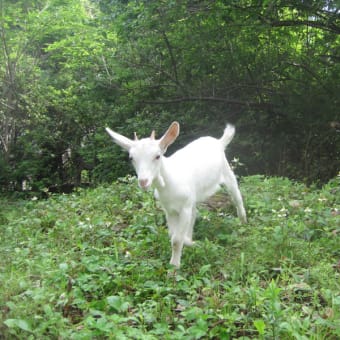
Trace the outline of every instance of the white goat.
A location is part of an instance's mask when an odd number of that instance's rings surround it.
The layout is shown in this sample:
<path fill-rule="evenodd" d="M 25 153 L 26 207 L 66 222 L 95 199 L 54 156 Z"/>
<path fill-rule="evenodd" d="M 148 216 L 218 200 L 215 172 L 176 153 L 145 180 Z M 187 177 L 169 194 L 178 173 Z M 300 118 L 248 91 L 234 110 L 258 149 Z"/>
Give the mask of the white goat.
<path fill-rule="evenodd" d="M 155 189 L 155 195 L 159 200 L 165 212 L 171 240 L 172 250 L 171 264 L 179 268 L 183 245 L 193 245 L 192 237 L 193 229 L 196 217 L 196 204 L 203 201 L 216 192 L 221 184 L 226 186 L 237 209 L 238 216 L 243 223 L 247 222 L 246 214 L 236 178 L 227 161 L 224 150 L 234 136 L 235 128 L 228 124 L 225 129 L 223 136 L 219 139 L 211 137 L 202 137 L 192 142 L 169 157 L 164 156 L 168 146 L 173 143 L 179 134 L 179 123 L 174 121 L 161 139 L 156 140 L 154 130 L 149 138 L 138 139 L 136 133 L 134 141 L 117 133 L 108 128 L 106 130 L 116 143 L 129 152 L 130 158 L 137 174 L 139 185 L 144 191 L 153 185 Z"/>

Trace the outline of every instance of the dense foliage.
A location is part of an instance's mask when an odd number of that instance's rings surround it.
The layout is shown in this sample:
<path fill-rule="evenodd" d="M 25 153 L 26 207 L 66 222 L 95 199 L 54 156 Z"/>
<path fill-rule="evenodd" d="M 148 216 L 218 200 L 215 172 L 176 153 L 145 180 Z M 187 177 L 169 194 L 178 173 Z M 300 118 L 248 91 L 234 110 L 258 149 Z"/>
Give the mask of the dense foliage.
<path fill-rule="evenodd" d="M 184 249 L 181 271 L 169 268 L 170 246 L 163 215 L 151 195 L 138 190 L 134 178 L 126 178 L 107 186 L 78 191 L 71 195 L 53 195 L 47 200 L 16 201 L 11 203 L 0 201 L 0 227 L 2 231 L 0 242 L 0 334 L 6 339 L 239 339 L 338 339 L 340 335 L 340 257 L 339 246 L 340 224 L 340 177 L 333 179 L 320 190 L 281 178 L 268 178 L 254 176 L 243 178 L 241 185 L 249 217 L 249 225 L 240 225 L 233 208 L 223 192 L 200 208 L 200 216 L 195 229 L 195 246 Z"/>
<path fill-rule="evenodd" d="M 325 182 L 339 171 L 340 129 L 339 105 L 340 79 L 340 32 L 339 9 L 334 1 L 275 1 L 240 0 L 172 1 L 64 0 L 15 1 L 1 0 L 0 5 L 0 183 L 2 190 L 20 190 L 24 187 L 36 191 L 69 183 L 110 181 L 128 172 L 124 156 L 115 152 L 103 128 L 107 125 L 129 135 L 136 131 L 143 135 L 155 127 L 159 134 L 175 119 L 182 123 L 182 134 L 178 146 L 202 134 L 220 135 L 226 122 L 236 123 L 238 134 L 229 151 L 244 163 L 243 174 L 262 173 L 284 175 L 312 182 Z"/>

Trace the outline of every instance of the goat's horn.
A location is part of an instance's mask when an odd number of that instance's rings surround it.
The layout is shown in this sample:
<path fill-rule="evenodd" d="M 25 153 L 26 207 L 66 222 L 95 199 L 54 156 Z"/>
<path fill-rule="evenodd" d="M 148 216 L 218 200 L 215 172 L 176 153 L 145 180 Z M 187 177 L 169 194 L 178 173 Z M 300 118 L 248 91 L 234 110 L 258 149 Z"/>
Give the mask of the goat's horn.
<path fill-rule="evenodd" d="M 153 130 L 150 137 L 153 141 L 155 138 L 155 130 Z"/>
<path fill-rule="evenodd" d="M 134 133 L 134 140 L 137 141 L 139 140 L 137 135 L 135 131 Z"/>

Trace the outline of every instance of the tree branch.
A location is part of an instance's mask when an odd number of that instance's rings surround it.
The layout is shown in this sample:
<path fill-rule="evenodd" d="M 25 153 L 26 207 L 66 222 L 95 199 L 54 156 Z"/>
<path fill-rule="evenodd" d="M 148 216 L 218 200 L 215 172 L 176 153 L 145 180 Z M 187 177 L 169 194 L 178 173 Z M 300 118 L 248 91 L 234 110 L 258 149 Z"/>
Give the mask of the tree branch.
<path fill-rule="evenodd" d="M 161 32 L 165 43 L 169 52 L 170 57 L 176 83 L 180 84 L 179 83 L 178 78 L 177 65 L 173 52 L 172 47 L 167 36 L 166 32 L 162 30 Z"/>
<path fill-rule="evenodd" d="M 168 104 L 185 102 L 196 101 L 205 101 L 222 102 L 230 105 L 241 106 L 255 107 L 262 108 L 268 108 L 273 107 L 273 104 L 269 103 L 260 103 L 248 101 L 243 101 L 239 100 L 229 99 L 218 97 L 198 97 L 195 96 L 191 97 L 186 97 L 176 98 L 164 100 L 145 100 L 141 101 L 142 103 L 147 104 Z"/>
<path fill-rule="evenodd" d="M 340 34 L 340 27 L 334 24 L 326 24 L 319 21 L 303 20 L 281 20 L 279 21 L 269 21 L 269 24 L 273 27 L 286 27 L 303 26 L 307 26 L 329 31 L 336 34 Z"/>

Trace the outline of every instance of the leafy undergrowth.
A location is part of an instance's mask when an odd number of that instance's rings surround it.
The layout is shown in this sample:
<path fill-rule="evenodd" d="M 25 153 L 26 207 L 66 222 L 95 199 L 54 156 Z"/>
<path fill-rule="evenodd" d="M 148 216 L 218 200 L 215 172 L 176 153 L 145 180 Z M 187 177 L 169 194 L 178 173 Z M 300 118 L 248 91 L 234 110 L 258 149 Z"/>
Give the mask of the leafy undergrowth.
<path fill-rule="evenodd" d="M 139 191 L 133 178 L 125 178 L 109 186 L 80 191 L 71 195 L 55 195 L 46 200 L 0 202 L 1 247 L 0 252 L 0 333 L 4 339 L 201 339 L 338 339 L 340 335 L 340 189 L 339 176 L 319 190 L 283 179 L 254 176 L 241 179 L 241 186 L 249 218 L 248 225 L 241 225 L 236 217 L 232 205 L 212 208 L 208 205 L 202 206 L 195 230 L 196 245 L 184 249 L 181 269 L 176 271 L 167 264 L 170 257 L 170 246 L 163 214 L 150 194 Z"/>

